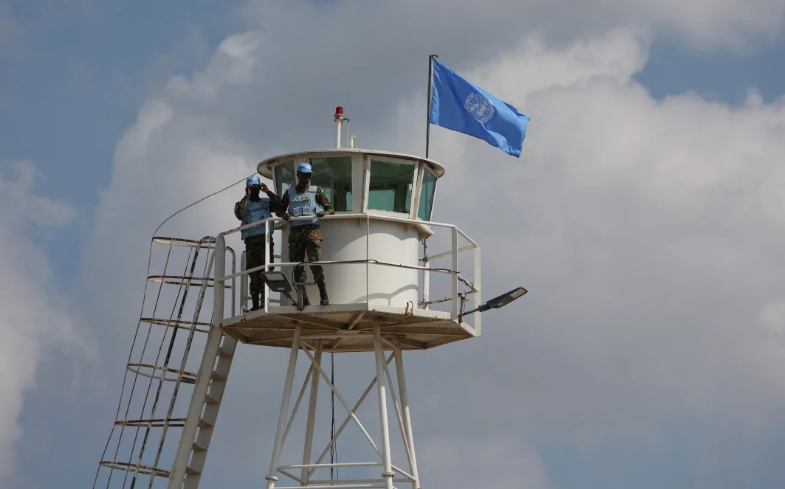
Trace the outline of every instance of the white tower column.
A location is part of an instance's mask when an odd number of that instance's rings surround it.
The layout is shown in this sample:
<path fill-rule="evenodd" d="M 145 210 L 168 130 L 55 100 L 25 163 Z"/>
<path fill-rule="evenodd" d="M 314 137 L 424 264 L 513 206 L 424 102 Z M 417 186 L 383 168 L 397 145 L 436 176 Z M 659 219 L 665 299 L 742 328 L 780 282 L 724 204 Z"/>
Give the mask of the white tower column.
<path fill-rule="evenodd" d="M 305 466 L 311 464 L 311 454 L 313 442 L 313 436 L 317 403 L 320 375 L 317 368 L 313 368 L 311 372 L 311 387 L 309 401 L 309 407 L 306 430 L 302 464 Z M 321 366 L 322 350 L 320 344 L 315 354 L 314 362 L 315 366 Z M 302 486 L 306 486 L 309 476 L 309 470 L 306 466 L 301 471 Z"/>
<path fill-rule="evenodd" d="M 386 401 L 387 399 L 387 380 L 384 373 L 385 363 L 380 325 L 373 325 L 374 334 L 375 354 L 377 377 L 377 389 L 378 393 L 382 444 L 382 453 L 384 470 L 382 476 L 385 480 L 385 485 L 386 489 L 393 489 L 393 483 L 392 479 L 394 475 L 392 469 L 390 449 L 388 418 Z"/>
<path fill-rule="evenodd" d="M 414 480 L 412 484 L 413 489 L 419 489 L 419 477 L 415 452 L 411 419 L 402 357 L 402 352 L 399 346 L 395 345 L 394 349 L 395 359 L 399 388 L 400 401 L 401 405 L 403 426 L 405 437 L 404 443 L 408 445 L 409 458 L 409 467 Z"/>
<path fill-rule="evenodd" d="M 290 355 L 284 390 L 279 417 L 275 441 L 269 473 L 266 478 L 267 482 L 267 489 L 273 489 L 276 481 L 278 480 L 277 474 L 278 466 L 288 414 L 289 404 L 299 349 L 299 340 L 302 327 L 298 324 L 295 329 Z"/>

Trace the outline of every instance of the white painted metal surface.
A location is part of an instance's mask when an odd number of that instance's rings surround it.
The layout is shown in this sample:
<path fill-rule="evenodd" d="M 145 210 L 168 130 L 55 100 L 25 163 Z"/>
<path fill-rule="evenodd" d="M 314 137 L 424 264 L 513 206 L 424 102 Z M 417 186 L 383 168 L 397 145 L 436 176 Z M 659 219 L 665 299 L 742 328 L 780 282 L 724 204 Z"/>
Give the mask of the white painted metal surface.
<path fill-rule="evenodd" d="M 428 301 L 418 300 L 406 305 L 414 309 L 427 309 L 429 304 L 451 302 L 451 319 L 457 322 L 461 307 L 462 295 L 468 300 L 463 305 L 463 310 L 478 307 L 480 303 L 478 283 L 481 271 L 479 245 L 455 225 L 390 216 L 345 213 L 324 217 L 322 226 L 324 230 L 335 221 L 350 221 L 349 226 L 356 226 L 355 231 L 347 232 L 347 237 L 358 233 L 362 238 L 359 246 L 357 238 L 340 249 L 342 237 L 338 237 L 336 247 L 344 260 L 327 260 L 324 253 L 321 261 L 313 263 L 323 265 L 327 277 L 343 272 L 332 268 L 356 267 L 352 281 L 359 280 L 367 290 L 368 301 L 350 302 L 340 302 L 331 298 L 331 304 L 348 304 L 357 303 L 379 305 L 396 305 L 407 291 L 416 291 L 423 297 L 429 297 L 430 292 L 419 285 L 417 271 L 425 274 L 423 285 L 429 285 L 431 274 L 449 274 L 451 278 L 451 294 L 441 299 Z M 415 254 L 416 265 L 411 265 L 405 261 L 387 261 L 376 257 L 397 256 L 402 258 L 407 248 L 394 246 L 395 239 L 402 240 L 393 236 L 383 236 L 379 242 L 387 246 L 373 246 L 373 228 L 370 223 L 379 226 L 382 221 L 400 224 L 406 232 L 419 230 L 421 237 L 423 229 L 442 228 L 450 232 L 450 250 L 434 254 L 425 265 Z M 281 261 L 217 278 L 219 288 L 225 280 L 245 275 L 250 271 L 266 268 L 290 271 L 296 263 Z M 472 252 L 474 257 L 474 265 L 471 279 L 467 279 L 458 268 L 458 254 Z M 409 271 L 414 270 L 414 274 L 391 275 L 394 279 L 398 279 L 396 293 L 390 294 L 385 275 L 391 270 L 402 270 L 401 264 Z M 229 235 L 256 225 L 264 225 L 264 220 L 224 232 L 221 236 Z M 367 279 L 363 281 L 357 272 L 357 264 L 365 266 Z M 308 312 L 329 311 L 321 306 L 309 306 Z M 479 324 L 481 313 L 475 313 L 471 319 Z M 450 263 L 441 263 L 436 267 L 433 262 L 444 259 Z M 468 289 L 465 295 L 459 289 L 463 285 Z M 277 218 L 271 218 L 280 225 L 285 221 Z M 399 277 L 406 277 L 411 281 L 406 283 Z M 461 239 L 469 243 L 460 247 Z M 378 274 L 371 275 L 371 270 L 379 270 Z M 268 292 L 265 301 L 270 301 Z M 328 278 L 328 290 L 331 285 Z M 376 302 L 373 298 L 382 298 Z M 264 310 L 269 310 L 267 303 Z"/>
<path fill-rule="evenodd" d="M 367 224 L 363 218 L 358 219 L 326 220 L 321 227 L 324 238 L 322 245 L 322 261 L 349 261 L 371 259 L 414 267 L 418 267 L 420 231 L 409 224 L 373 219 Z M 340 266 L 324 266 L 325 276 L 331 302 L 337 304 L 368 303 L 405 307 L 407 303 L 417 303 L 419 299 L 418 270 L 392 267 L 368 266 L 365 262 Z M 311 285 L 308 290 L 309 296 L 318 298 L 318 289 Z M 283 268 L 288 277 L 292 276 L 292 267 L 288 266 Z M 288 240 L 288 229 L 283 229 L 283 243 Z M 309 281 L 313 281 L 313 275 L 307 268 Z M 370 224 L 370 236 L 367 228 Z"/>
<path fill-rule="evenodd" d="M 295 335 L 290 354 L 282 402 L 281 403 L 273 453 L 272 455 L 270 469 L 266 478 L 267 482 L 267 489 L 272 489 L 275 483 L 278 479 L 277 474 L 281 449 L 283 444 L 286 422 L 291 394 L 292 385 L 295 372 L 298 354 L 301 328 L 298 325 L 295 329 Z"/>
<path fill-rule="evenodd" d="M 355 154 L 360 155 L 375 155 L 398 158 L 413 161 L 420 161 L 425 162 L 434 173 L 439 177 L 443 176 L 445 172 L 444 168 L 441 164 L 434 160 L 413 155 L 386 151 L 362 148 L 345 148 L 341 148 L 303 151 L 294 153 L 289 153 L 268 158 L 260 162 L 257 166 L 257 172 L 266 178 L 273 179 L 272 168 L 279 162 L 295 159 L 299 160 L 309 155 L 324 157 Z"/>
<path fill-rule="evenodd" d="M 343 112 L 343 107 L 337 107 L 336 112 L 334 116 L 334 121 L 336 124 L 336 140 L 335 147 L 340 149 L 341 145 L 341 133 L 342 123 L 345 118 Z"/>
<path fill-rule="evenodd" d="M 385 482 L 386 489 L 393 489 L 392 479 L 395 474 L 392 470 L 387 409 L 387 379 L 384 373 L 386 366 L 384 360 L 384 354 L 380 327 L 378 324 L 373 326 L 375 345 L 375 358 L 376 362 L 378 402 L 379 406 L 381 432 L 383 468 L 382 476 Z"/>
<path fill-rule="evenodd" d="M 261 310 L 226 315 L 225 286 L 241 276 L 240 296 L 245 303 L 249 272 L 260 269 L 283 270 L 289 278 L 295 264 L 285 260 L 230 274 L 225 273 L 225 237 L 262 222 L 227 231 L 216 237 L 213 323 L 169 483 L 169 489 L 197 489 L 215 419 L 206 415 L 211 393 L 216 389 L 222 394 L 226 378 L 229 366 L 221 364 L 221 351 L 233 353 L 237 340 L 248 344 L 289 348 L 289 359 L 266 484 L 267 489 L 396 488 L 403 483 L 419 489 L 419 471 L 413 437 L 412 416 L 402 357 L 404 350 L 422 350 L 478 336 L 480 323 L 479 312 L 467 322 L 459 320 L 461 312 L 480 305 L 480 246 L 454 225 L 417 219 L 417 206 L 424 167 L 441 177 L 444 168 L 431 160 L 378 151 L 343 148 L 311 154 L 352 156 L 352 211 L 323 217 L 322 258 L 331 304 L 320 307 L 315 286 L 309 292 L 312 304 L 303 310 L 272 300 L 268 289 Z M 368 210 L 369 157 L 410 160 L 415 167 L 408 214 Z M 368 352 L 368 371 L 375 376 L 353 407 L 321 367 L 324 352 Z M 319 415 L 319 386 L 323 382 L 348 414 L 324 449 L 314 452 L 315 444 L 322 444 L 313 428 Z M 325 463 L 325 458 L 350 422 L 354 424 L 368 443 L 368 453 L 372 460 Z M 378 402 L 379 437 L 374 438 L 356 413 L 375 386 Z M 302 434 L 301 460 L 282 460 L 285 446 L 294 433 Z M 437 232 L 444 233 L 446 249 L 429 246 L 430 258 L 425 259 L 419 243 Z M 299 356 L 306 356 L 310 362 L 291 410 Z M 258 170 L 267 177 L 279 159 L 297 160 L 304 152 L 261 162 Z M 430 287 L 437 273 L 447 278 L 438 294 L 446 297 L 430 300 Z M 330 468 L 342 468 L 339 480 L 326 479 L 318 473 Z M 293 429 L 300 406 L 308 406 L 301 429 Z M 398 437 L 404 453 L 392 453 L 392 437 Z M 458 267 L 473 258 L 473 267 L 463 272 Z M 284 226 L 282 240 L 285 259 L 288 231 Z M 340 146 L 340 124 L 337 120 L 336 147 Z M 229 349 L 216 347 L 222 336 Z M 285 225 L 281 219 L 272 218 L 278 229 Z M 280 482 L 281 477 L 293 481 L 294 486 Z M 352 471 L 374 469 L 370 475 Z M 314 276 L 307 266 L 310 282 Z M 406 465 L 395 462 L 405 458 Z"/>
<path fill-rule="evenodd" d="M 237 342 L 235 338 L 224 335 L 220 328 L 224 307 L 225 290 L 220 287 L 214 289 L 213 323 L 210 329 L 186 418 L 167 485 L 168 489 L 196 489 L 199 484 L 209 448 L 235 351 Z M 222 257 L 225 247 L 224 238 L 220 235 L 216 240 L 216 248 Z M 220 261 L 214 263 L 216 275 L 225 274 L 225 263 Z M 234 310 L 234 299 L 230 309 Z M 213 263 L 215 255 L 210 259 Z"/>
<path fill-rule="evenodd" d="M 211 323 L 202 322 L 201 317 L 203 301 L 212 284 L 214 260 L 214 238 L 208 237 L 196 240 L 156 236 L 152 239 L 147 280 L 156 290 L 145 288 L 142 310 L 127 365 L 114 425 L 102 455 L 93 485 L 94 489 L 127 487 L 144 488 L 161 487 L 171 475 L 173 450 L 169 450 L 173 437 L 183 432 L 187 414 L 178 400 L 185 398 L 196 385 L 198 374 L 189 372 L 189 362 L 212 340 Z M 227 373 L 231 356 L 223 356 L 228 350 L 222 350 L 222 358 L 214 371 Z M 235 271 L 236 259 L 230 247 L 220 253 L 225 258 L 231 258 L 230 270 Z M 198 427 L 207 427 L 215 409 L 198 420 Z M 211 432 L 207 428 L 199 437 L 199 447 L 210 442 L 203 437 Z M 227 348 L 236 343 L 236 338 L 226 337 L 223 342 Z M 232 296 L 236 294 L 236 278 L 225 284 L 231 287 Z M 227 310 L 233 317 L 235 300 Z M 214 393 L 221 386 L 219 382 L 212 385 Z M 192 436 L 190 447 L 198 448 Z M 218 340 L 223 336 L 219 329 Z M 151 274 L 153 268 L 160 272 Z M 156 250 L 165 252 L 162 256 Z"/>
<path fill-rule="evenodd" d="M 419 489 L 419 482 L 413 440 L 411 434 L 411 417 L 408 412 L 408 400 L 400 349 L 397 344 L 383 337 L 379 328 L 375 328 L 375 376 L 357 402 L 351 407 L 320 365 L 321 349 L 318 343 L 304 340 L 298 327 L 290 356 L 270 469 L 266 477 L 268 489 L 293 489 L 297 487 L 308 487 L 312 489 L 343 488 L 371 488 L 394 489 L 393 481 L 411 484 L 412 489 Z M 315 440 L 312 425 L 313 413 L 317 410 L 318 386 L 323 381 L 334 394 L 348 415 L 316 459 L 311 462 L 310 451 Z M 324 458 L 352 421 L 368 442 L 368 454 L 379 459 L 372 462 L 323 462 Z M 308 415 L 306 421 L 304 457 L 302 464 L 291 464 L 281 463 L 281 455 L 287 442 L 304 394 L 310 384 L 310 390 Z M 356 413 L 375 386 L 378 397 L 381 443 L 376 442 Z M 410 468 L 409 473 L 393 463 L 387 405 L 392 400 L 406 460 Z M 290 415 L 289 408 L 298 356 L 298 347 L 311 363 L 311 369 L 306 372 L 300 392 Z M 316 477 L 316 471 L 332 468 L 342 468 L 351 473 L 356 469 L 378 468 L 377 476 L 363 476 L 351 475 L 332 480 Z M 398 393 L 393 383 L 390 365 L 395 358 L 398 383 Z M 291 479 L 300 486 L 278 485 L 281 475 Z M 385 348 L 392 348 L 396 351 L 385 359 Z"/>

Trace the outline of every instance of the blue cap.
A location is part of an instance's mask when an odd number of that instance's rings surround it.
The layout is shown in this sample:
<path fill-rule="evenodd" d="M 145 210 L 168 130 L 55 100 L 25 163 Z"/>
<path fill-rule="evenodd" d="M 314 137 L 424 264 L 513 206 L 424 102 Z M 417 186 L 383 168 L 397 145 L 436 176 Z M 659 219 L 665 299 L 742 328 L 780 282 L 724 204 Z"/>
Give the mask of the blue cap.
<path fill-rule="evenodd" d="M 260 185 L 261 183 L 259 175 L 255 174 L 250 176 L 249 176 L 246 181 L 247 186 L 254 185 Z"/>
<path fill-rule="evenodd" d="M 304 162 L 299 164 L 297 168 L 297 172 L 302 173 L 312 173 L 312 166 L 308 163 Z"/>

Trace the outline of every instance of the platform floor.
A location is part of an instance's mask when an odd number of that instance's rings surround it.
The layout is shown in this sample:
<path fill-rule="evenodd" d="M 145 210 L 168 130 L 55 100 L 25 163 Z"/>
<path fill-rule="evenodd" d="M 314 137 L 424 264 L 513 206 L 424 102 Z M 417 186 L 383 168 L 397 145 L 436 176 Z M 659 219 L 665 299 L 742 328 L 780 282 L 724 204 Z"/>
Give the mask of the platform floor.
<path fill-rule="evenodd" d="M 374 351 L 373 326 L 379 324 L 384 338 L 396 341 L 404 350 L 423 350 L 474 337 L 474 330 L 466 324 L 459 324 L 452 320 L 448 312 L 414 309 L 363 303 L 322 306 L 317 305 L 307 306 L 302 312 L 293 306 L 270 307 L 268 313 L 262 310 L 249 312 L 245 315 L 226 319 L 222 325 L 223 332 L 247 344 L 291 348 L 295 326 L 302 326 L 301 338 L 311 345 L 321 342 L 323 351 Z M 391 349 L 386 343 L 385 349 Z"/>

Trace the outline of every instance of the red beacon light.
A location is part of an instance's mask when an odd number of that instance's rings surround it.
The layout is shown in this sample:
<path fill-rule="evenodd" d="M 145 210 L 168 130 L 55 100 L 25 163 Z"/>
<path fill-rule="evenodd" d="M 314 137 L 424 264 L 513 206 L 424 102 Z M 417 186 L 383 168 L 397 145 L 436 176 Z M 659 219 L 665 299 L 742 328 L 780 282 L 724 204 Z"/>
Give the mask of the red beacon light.
<path fill-rule="evenodd" d="M 338 106 L 340 107 L 336 107 L 335 115 L 334 118 L 335 122 L 339 122 L 344 120 L 344 118 L 343 107 Z"/>

